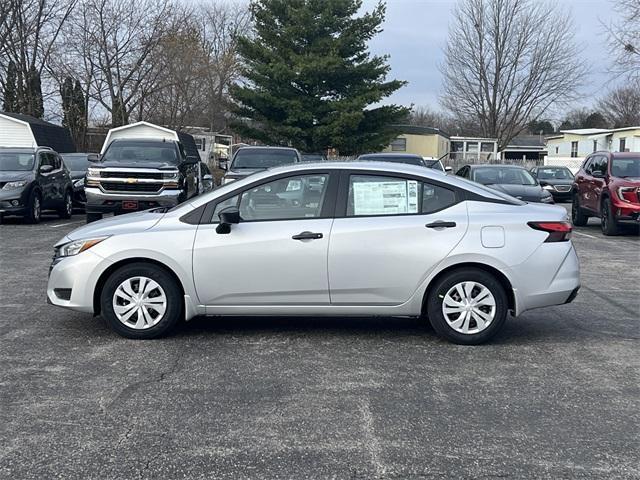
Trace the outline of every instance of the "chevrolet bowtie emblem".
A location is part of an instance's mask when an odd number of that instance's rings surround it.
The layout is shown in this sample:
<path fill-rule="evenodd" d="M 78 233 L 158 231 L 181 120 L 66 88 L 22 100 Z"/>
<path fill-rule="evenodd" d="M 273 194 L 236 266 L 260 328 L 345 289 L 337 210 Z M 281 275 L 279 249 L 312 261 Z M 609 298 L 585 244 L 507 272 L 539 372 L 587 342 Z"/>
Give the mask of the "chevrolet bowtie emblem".
<path fill-rule="evenodd" d="M 127 178 L 126 183 L 130 184 L 137 183 L 137 179 L 135 178 Z"/>

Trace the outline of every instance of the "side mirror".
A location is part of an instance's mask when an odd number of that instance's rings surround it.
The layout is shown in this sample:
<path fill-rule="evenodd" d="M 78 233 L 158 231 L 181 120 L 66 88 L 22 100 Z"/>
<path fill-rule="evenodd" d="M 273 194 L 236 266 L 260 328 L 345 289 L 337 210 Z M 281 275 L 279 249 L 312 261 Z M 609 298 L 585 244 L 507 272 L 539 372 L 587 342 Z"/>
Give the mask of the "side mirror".
<path fill-rule="evenodd" d="M 232 224 L 237 224 L 241 221 L 239 209 L 234 206 L 230 206 L 220 211 L 218 215 L 220 222 L 216 229 L 217 234 L 226 234 L 230 233 Z"/>
<path fill-rule="evenodd" d="M 99 154 L 92 153 L 87 156 L 87 161 L 92 162 L 99 162 L 101 159 L 101 155 Z"/>
<path fill-rule="evenodd" d="M 53 171 L 53 166 L 49 165 L 41 165 L 39 169 L 39 172 L 44 174 L 49 173 L 52 171 Z"/>
<path fill-rule="evenodd" d="M 540 186 L 542 186 L 543 187 L 548 185 L 548 182 L 544 181 L 539 181 Z"/>
<path fill-rule="evenodd" d="M 453 172 L 453 168 L 450 166 L 445 166 L 445 171 L 446 173 L 450 173 Z"/>
<path fill-rule="evenodd" d="M 590 174 L 595 178 L 604 178 L 605 176 L 606 175 L 602 172 L 598 170 L 599 171 L 594 171 Z"/>

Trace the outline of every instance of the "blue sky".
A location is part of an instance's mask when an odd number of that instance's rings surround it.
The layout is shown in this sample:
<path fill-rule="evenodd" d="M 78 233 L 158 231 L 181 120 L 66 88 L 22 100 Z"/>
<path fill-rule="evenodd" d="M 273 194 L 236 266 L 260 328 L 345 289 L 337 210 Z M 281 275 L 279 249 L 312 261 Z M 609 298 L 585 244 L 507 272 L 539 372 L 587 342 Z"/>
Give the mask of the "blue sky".
<path fill-rule="evenodd" d="M 393 78 L 407 80 L 409 84 L 389 98 L 391 102 L 407 105 L 428 106 L 438 109 L 438 98 L 441 87 L 441 79 L 437 66 L 443 57 L 442 50 L 447 38 L 448 26 L 456 0 L 387 0 L 387 13 L 383 32 L 370 42 L 371 51 L 377 54 L 389 54 Z M 606 41 L 601 22 L 609 23 L 613 17 L 611 10 L 612 0 L 551 0 L 559 3 L 571 13 L 574 20 L 575 34 L 576 41 L 582 51 L 582 59 L 590 66 L 592 72 L 586 80 L 583 93 L 583 106 L 589 106 L 609 87 L 611 79 L 606 72 L 608 59 Z M 370 10 L 377 4 L 377 0 L 364 0 L 363 9 Z"/>

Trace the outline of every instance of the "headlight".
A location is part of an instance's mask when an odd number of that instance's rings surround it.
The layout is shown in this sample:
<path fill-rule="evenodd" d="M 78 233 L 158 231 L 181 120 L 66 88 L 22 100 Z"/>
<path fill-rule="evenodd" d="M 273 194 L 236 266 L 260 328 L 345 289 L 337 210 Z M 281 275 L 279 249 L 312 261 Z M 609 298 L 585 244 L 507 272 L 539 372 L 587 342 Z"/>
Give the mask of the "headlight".
<path fill-rule="evenodd" d="M 90 177 L 99 177 L 102 169 L 89 167 L 87 171 L 87 175 Z"/>
<path fill-rule="evenodd" d="M 177 180 L 179 176 L 179 172 L 177 171 L 175 172 L 173 172 L 163 173 L 163 179 L 168 180 Z"/>
<path fill-rule="evenodd" d="M 76 187 L 80 187 L 84 186 L 85 180 L 86 179 L 82 178 L 74 181 L 73 185 Z"/>
<path fill-rule="evenodd" d="M 546 185 L 542 187 L 543 189 L 548 191 L 552 191 L 554 190 L 553 186 L 549 185 Z"/>
<path fill-rule="evenodd" d="M 8 190 L 12 189 L 16 189 L 24 187 L 29 182 L 26 180 L 22 180 L 18 181 L 8 182 L 4 185 L 3 189 Z"/>
<path fill-rule="evenodd" d="M 105 237 L 100 237 L 89 239 L 78 240 L 66 243 L 57 248 L 55 254 L 56 257 L 64 257 L 73 256 L 91 248 L 101 242 L 108 238 L 108 236 L 103 236 Z"/>
<path fill-rule="evenodd" d="M 620 200 L 631 203 L 638 203 L 640 200 L 640 190 L 636 187 L 618 187 L 617 191 L 618 197 Z"/>

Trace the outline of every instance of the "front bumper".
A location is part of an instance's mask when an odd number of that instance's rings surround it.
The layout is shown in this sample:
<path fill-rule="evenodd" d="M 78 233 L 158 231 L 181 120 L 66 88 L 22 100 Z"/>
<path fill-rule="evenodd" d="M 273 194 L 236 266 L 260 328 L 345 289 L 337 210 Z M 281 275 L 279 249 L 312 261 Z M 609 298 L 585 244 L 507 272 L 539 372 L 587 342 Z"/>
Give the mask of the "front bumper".
<path fill-rule="evenodd" d="M 129 209 L 122 209 L 122 201 L 134 201 L 138 202 L 138 210 L 144 210 L 156 207 L 172 207 L 178 204 L 181 193 L 181 190 L 165 189 L 158 193 L 144 195 L 146 194 L 131 194 L 105 193 L 98 187 L 85 187 L 86 203 L 85 207 L 87 211 L 104 213 L 125 210 L 132 211 Z"/>
<path fill-rule="evenodd" d="M 50 269 L 47 290 L 47 296 L 48 302 L 54 305 L 88 313 L 93 313 L 93 293 L 99 277 L 112 263 L 108 260 L 103 258 L 89 250 L 77 255 L 55 259 Z"/>
<path fill-rule="evenodd" d="M 620 201 L 620 200 L 613 198 L 612 201 L 612 207 L 613 213 L 617 223 L 621 223 L 636 224 L 640 224 L 640 205 L 632 203 Z"/>
<path fill-rule="evenodd" d="M 0 189 L 0 214 L 13 215 L 25 215 L 28 211 L 28 200 L 30 191 L 25 187 L 9 190 Z"/>

